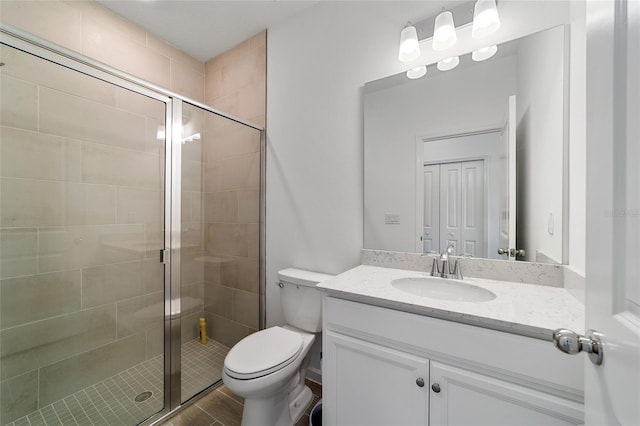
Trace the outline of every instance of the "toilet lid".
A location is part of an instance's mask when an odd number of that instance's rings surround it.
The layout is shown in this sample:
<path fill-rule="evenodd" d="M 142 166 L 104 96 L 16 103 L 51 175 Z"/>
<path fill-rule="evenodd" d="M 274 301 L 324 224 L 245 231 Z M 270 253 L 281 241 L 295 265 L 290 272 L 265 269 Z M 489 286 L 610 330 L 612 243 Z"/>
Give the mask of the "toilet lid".
<path fill-rule="evenodd" d="M 227 355 L 224 364 L 228 374 L 234 377 L 247 379 L 266 375 L 278 370 L 292 362 L 302 350 L 303 339 L 301 335 L 292 331 L 279 327 L 272 327 L 249 335 L 233 346 Z"/>

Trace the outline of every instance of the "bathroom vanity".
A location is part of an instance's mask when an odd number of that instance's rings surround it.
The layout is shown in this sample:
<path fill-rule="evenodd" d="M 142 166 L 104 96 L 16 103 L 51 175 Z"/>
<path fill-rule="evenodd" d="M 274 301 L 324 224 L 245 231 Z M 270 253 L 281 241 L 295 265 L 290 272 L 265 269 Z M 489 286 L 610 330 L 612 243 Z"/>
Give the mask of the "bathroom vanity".
<path fill-rule="evenodd" d="M 562 288 L 470 278 L 461 281 L 472 290 L 460 289 L 460 301 L 449 293 L 417 295 L 419 284 L 429 285 L 430 280 L 441 280 L 444 286 L 449 280 L 430 277 L 427 273 L 362 265 L 318 285 L 325 291 L 323 321 L 323 415 L 324 425 L 542 425 L 570 425 L 584 423 L 582 358 L 565 356 L 552 345 L 551 334 L 554 328 L 567 327 L 582 333 L 584 321 L 582 304 Z M 413 280 L 418 286 L 397 285 Z"/>

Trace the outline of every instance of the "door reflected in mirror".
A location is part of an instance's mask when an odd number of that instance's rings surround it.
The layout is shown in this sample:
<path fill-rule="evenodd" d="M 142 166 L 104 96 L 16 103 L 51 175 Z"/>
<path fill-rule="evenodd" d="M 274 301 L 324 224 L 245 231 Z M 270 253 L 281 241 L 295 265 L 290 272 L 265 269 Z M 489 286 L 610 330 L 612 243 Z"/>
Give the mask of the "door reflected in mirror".
<path fill-rule="evenodd" d="M 404 73 L 367 83 L 364 96 L 365 172 L 364 248 L 406 252 L 441 253 L 450 243 L 455 246 L 455 255 L 549 263 L 563 263 L 569 191 L 563 177 L 566 163 L 568 70 L 566 64 L 565 27 L 559 26 L 500 45 L 497 55 L 486 61 L 474 62 L 469 55 L 462 55 L 458 68 L 443 72 L 430 65 L 426 76 L 417 80 L 409 80 Z"/>

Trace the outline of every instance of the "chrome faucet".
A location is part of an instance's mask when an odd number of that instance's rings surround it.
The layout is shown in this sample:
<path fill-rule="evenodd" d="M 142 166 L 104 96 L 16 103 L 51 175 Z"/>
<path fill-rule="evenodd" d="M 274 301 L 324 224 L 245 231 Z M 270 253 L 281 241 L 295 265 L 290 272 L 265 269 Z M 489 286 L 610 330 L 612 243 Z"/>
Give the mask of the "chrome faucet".
<path fill-rule="evenodd" d="M 455 248 L 453 244 L 449 244 L 444 252 L 441 253 L 439 258 L 434 258 L 432 267 L 431 276 L 435 276 L 443 278 L 463 279 L 463 278 L 458 260 L 455 260 L 452 269 L 449 257 L 453 255 Z"/>

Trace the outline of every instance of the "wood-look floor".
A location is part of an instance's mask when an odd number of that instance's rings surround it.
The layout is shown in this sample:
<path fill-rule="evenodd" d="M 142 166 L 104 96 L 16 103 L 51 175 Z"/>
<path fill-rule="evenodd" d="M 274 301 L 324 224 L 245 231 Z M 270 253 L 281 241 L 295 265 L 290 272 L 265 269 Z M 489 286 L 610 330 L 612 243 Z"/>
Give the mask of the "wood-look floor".
<path fill-rule="evenodd" d="M 195 403 L 164 422 L 161 426 L 240 426 L 243 407 L 243 399 L 232 393 L 226 386 L 222 386 L 211 391 Z M 309 415 L 311 410 L 322 396 L 322 386 L 308 379 L 306 382 L 313 394 L 313 398 L 312 402 L 305 413 L 297 423 L 296 426 L 309 426 Z"/>

